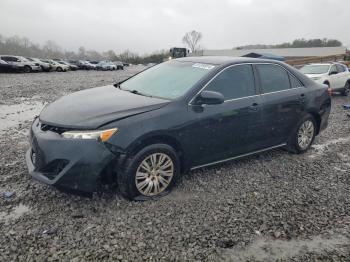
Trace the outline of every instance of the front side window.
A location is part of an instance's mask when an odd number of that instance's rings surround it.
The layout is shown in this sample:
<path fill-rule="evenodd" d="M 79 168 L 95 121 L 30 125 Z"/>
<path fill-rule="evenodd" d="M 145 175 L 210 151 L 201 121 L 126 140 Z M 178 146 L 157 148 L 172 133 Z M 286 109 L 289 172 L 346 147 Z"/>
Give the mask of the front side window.
<path fill-rule="evenodd" d="M 11 57 L 4 56 L 3 58 L 2 56 L 2 60 L 7 61 L 5 62 L 9 62 L 13 61 L 11 58 Z"/>
<path fill-rule="evenodd" d="M 120 89 L 142 95 L 158 97 L 168 99 L 175 99 L 183 95 L 191 89 L 199 80 L 210 72 L 215 66 L 213 65 L 188 62 L 170 61 L 152 67 L 142 72 L 127 80 L 120 85 Z"/>
<path fill-rule="evenodd" d="M 226 69 L 214 78 L 207 86 L 205 90 L 218 92 L 223 94 L 225 100 L 235 99 L 250 96 L 255 95 L 255 87 L 253 70 L 251 65 L 236 65 L 238 66 L 233 66 Z"/>
<path fill-rule="evenodd" d="M 260 65 L 256 65 L 256 67 L 260 77 L 262 92 L 264 93 L 268 93 L 280 91 L 285 90 L 290 88 L 289 78 L 287 73 L 286 70 L 279 66 L 270 64 L 258 64 Z"/>

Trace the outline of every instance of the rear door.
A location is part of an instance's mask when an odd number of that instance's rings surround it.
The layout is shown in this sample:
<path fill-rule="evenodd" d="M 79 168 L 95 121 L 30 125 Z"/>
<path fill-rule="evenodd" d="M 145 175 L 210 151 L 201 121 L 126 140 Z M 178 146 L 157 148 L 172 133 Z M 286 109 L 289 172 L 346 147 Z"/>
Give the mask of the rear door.
<path fill-rule="evenodd" d="M 343 87 L 342 84 L 342 82 L 341 75 L 339 74 L 337 66 L 335 64 L 331 66 L 329 73 L 330 74 L 329 77 L 330 87 L 333 89 L 338 89 Z"/>
<path fill-rule="evenodd" d="M 338 71 L 338 75 L 340 80 L 340 84 L 339 82 L 340 87 L 345 87 L 345 85 L 348 79 L 349 75 L 349 73 L 345 66 L 341 65 L 342 64 L 337 64 L 336 66 Z"/>
<path fill-rule="evenodd" d="M 261 130 L 261 139 L 264 139 L 264 147 L 268 147 L 282 144 L 286 142 L 290 134 L 297 124 L 301 116 L 307 98 L 305 94 L 305 89 L 300 81 L 283 67 L 276 64 L 257 64 L 255 66 L 258 77 L 259 75 L 260 90 L 262 94 L 262 111 L 263 127 Z"/>

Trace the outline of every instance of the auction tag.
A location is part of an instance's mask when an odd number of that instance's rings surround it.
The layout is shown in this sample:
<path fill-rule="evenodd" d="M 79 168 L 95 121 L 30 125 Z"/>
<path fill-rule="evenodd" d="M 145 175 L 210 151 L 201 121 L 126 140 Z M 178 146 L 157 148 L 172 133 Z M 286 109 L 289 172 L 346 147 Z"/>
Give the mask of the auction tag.
<path fill-rule="evenodd" d="M 215 67 L 214 65 L 206 64 L 196 63 L 192 65 L 192 67 L 204 69 L 209 70 L 213 69 Z"/>

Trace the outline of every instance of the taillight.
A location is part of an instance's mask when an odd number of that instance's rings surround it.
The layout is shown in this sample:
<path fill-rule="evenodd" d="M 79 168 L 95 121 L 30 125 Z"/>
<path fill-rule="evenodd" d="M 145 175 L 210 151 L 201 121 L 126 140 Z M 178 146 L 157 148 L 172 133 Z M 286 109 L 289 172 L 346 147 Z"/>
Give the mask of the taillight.
<path fill-rule="evenodd" d="M 327 91 L 329 96 L 332 96 L 333 94 L 333 92 L 331 88 L 328 88 Z"/>

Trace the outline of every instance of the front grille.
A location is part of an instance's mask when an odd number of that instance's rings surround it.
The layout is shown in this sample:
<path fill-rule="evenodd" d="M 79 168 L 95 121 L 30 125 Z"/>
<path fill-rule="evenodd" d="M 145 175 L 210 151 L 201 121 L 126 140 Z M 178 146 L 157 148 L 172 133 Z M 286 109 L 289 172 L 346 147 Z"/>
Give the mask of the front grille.
<path fill-rule="evenodd" d="M 42 131 L 49 131 L 54 132 L 60 134 L 61 134 L 67 131 L 71 130 L 71 129 L 59 127 L 54 126 L 45 124 L 41 124 L 40 127 Z"/>

